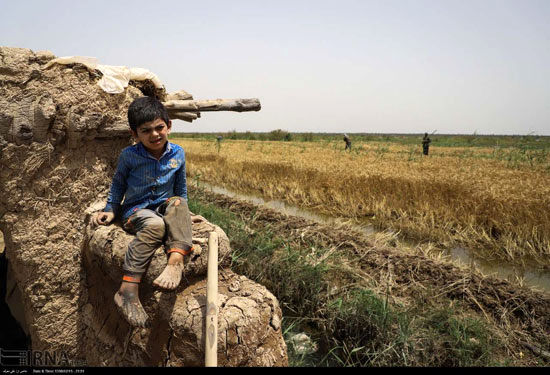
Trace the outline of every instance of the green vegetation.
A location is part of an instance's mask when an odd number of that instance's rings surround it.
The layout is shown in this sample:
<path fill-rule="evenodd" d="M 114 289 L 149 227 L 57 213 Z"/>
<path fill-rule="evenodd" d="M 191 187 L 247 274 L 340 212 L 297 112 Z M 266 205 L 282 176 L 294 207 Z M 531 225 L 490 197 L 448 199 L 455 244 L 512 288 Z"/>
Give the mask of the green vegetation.
<path fill-rule="evenodd" d="M 267 133 L 253 133 L 249 131 L 243 133 L 234 131 L 217 133 L 186 133 L 174 132 L 170 134 L 170 138 L 184 138 L 207 139 L 215 139 L 219 136 L 223 136 L 223 139 L 236 140 L 249 140 L 272 141 L 287 141 L 300 140 L 307 141 L 306 137 L 295 138 L 293 134 L 285 130 L 277 129 Z"/>
<path fill-rule="evenodd" d="M 489 327 L 475 316 L 468 316 L 468 310 L 457 305 L 442 307 L 431 294 L 438 292 L 426 290 L 425 295 L 418 295 L 412 306 L 404 306 L 394 301 L 390 294 L 390 286 L 383 292 L 360 277 L 354 265 L 357 261 L 350 252 L 330 250 L 317 243 L 296 241 L 281 233 L 277 233 L 271 225 L 256 220 L 256 214 L 238 216 L 231 212 L 211 204 L 203 197 L 200 188 L 191 192 L 189 202 L 190 210 L 219 225 L 229 237 L 232 249 L 232 269 L 267 287 L 279 300 L 283 313 L 283 330 L 288 349 L 290 366 L 480 366 L 495 365 L 496 352 L 500 345 Z M 320 347 L 315 353 L 298 353 L 291 342 L 292 335 L 305 331 Z"/>

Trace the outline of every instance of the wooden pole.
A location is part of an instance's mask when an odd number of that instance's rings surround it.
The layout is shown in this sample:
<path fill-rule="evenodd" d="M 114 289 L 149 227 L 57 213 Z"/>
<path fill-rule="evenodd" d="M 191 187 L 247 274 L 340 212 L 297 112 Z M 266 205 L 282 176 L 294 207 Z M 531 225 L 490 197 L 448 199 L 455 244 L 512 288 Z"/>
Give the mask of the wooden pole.
<path fill-rule="evenodd" d="M 170 119 L 179 119 L 187 122 L 191 122 L 196 119 L 200 117 L 200 112 L 196 113 L 188 112 L 172 111 L 168 111 L 168 112 Z"/>
<path fill-rule="evenodd" d="M 192 95 L 183 90 L 180 90 L 176 92 L 168 93 L 166 96 L 166 100 L 186 100 L 193 99 Z"/>
<path fill-rule="evenodd" d="M 218 297 L 218 235 L 214 232 L 210 232 L 208 240 L 208 253 L 207 276 L 206 309 L 206 327 L 205 350 L 205 367 L 217 367 L 217 337 Z"/>
<path fill-rule="evenodd" d="M 262 108 L 259 100 L 255 98 L 251 99 L 226 99 L 204 100 L 169 100 L 162 103 L 168 111 L 194 112 L 213 111 L 234 111 L 238 112 L 249 111 L 258 111 Z"/>

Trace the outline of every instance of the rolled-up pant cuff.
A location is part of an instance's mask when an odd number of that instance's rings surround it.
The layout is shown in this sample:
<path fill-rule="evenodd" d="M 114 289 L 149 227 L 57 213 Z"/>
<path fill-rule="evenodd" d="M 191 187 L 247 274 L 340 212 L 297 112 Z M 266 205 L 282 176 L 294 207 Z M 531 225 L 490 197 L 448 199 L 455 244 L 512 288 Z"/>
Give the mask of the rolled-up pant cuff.
<path fill-rule="evenodd" d="M 168 243 L 165 245 L 165 249 L 167 253 L 171 252 L 171 250 L 177 249 L 182 251 L 186 254 L 191 253 L 193 250 L 193 245 L 186 242 L 175 241 L 173 242 Z"/>
<path fill-rule="evenodd" d="M 131 271 L 123 268 L 123 274 L 122 281 L 137 283 L 140 283 L 141 280 L 144 272 L 141 272 Z"/>

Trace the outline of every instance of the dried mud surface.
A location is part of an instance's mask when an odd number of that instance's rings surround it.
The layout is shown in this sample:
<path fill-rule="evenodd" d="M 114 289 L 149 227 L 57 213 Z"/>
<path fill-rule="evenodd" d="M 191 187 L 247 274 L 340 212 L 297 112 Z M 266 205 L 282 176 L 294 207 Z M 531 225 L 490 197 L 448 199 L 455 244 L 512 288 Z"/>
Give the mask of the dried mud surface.
<path fill-rule="evenodd" d="M 0 47 L 0 230 L 4 235 L 6 257 L 9 263 L 7 279 L 19 291 L 17 300 L 7 301 L 12 311 L 20 311 L 18 319 L 30 336 L 33 351 L 65 352 L 73 365 L 108 366 L 203 365 L 204 336 L 202 331 L 204 318 L 205 254 L 190 260 L 187 267 L 188 277 L 178 292 L 164 293 L 153 289 L 146 283 L 140 291 L 140 297 L 153 325 L 145 329 L 132 329 L 116 311 L 112 298 L 120 283 L 120 267 L 125 248 L 131 237 L 115 226 L 92 229 L 87 225 L 91 212 L 104 204 L 120 151 L 131 143 L 127 122 L 127 109 L 132 100 L 145 94 L 140 90 L 148 85 L 132 83 L 122 94 L 107 94 L 96 84 L 101 74 L 79 64 L 46 66 L 55 56 L 48 51 L 38 52 L 21 48 Z M 287 366 L 286 348 L 280 326 L 281 313 L 277 301 L 266 288 L 224 269 L 219 278 L 219 287 L 223 297 L 219 321 L 222 328 L 218 345 L 219 363 L 229 366 Z M 160 253 L 149 273 L 159 272 L 167 260 Z M 221 235 L 221 255 L 230 252 L 229 241 Z M 216 227 L 204 224 L 205 228 L 194 227 L 197 237 L 205 237 L 204 232 Z M 241 287 L 228 289 L 238 282 Z M 163 91 L 157 93 L 162 101 Z"/>
<path fill-rule="evenodd" d="M 229 210 L 247 221 L 247 225 L 259 228 L 269 225 L 271 229 L 280 236 L 291 241 L 314 243 L 328 248 L 335 247 L 340 251 L 349 251 L 358 262 L 358 270 L 374 286 L 389 287 L 393 299 L 405 304 L 409 301 L 421 298 L 435 298 L 447 305 L 460 301 L 500 329 L 501 333 L 506 336 L 516 353 L 534 348 L 548 352 L 550 348 L 550 294 L 515 285 L 505 280 L 484 276 L 477 272 L 457 266 L 451 263 L 432 259 L 419 255 L 405 254 L 398 249 L 376 245 L 366 236 L 343 225 L 339 227 L 325 225 L 302 218 L 288 215 L 260 206 L 205 190 L 196 196 L 201 200 Z"/>

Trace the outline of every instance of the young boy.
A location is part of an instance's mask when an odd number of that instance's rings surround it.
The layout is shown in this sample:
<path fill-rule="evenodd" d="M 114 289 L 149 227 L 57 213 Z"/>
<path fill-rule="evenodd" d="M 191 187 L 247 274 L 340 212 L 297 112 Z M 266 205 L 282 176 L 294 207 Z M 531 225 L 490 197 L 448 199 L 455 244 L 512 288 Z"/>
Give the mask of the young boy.
<path fill-rule="evenodd" d="M 124 274 L 121 285 L 114 297 L 115 304 L 121 313 L 132 326 L 144 327 L 148 317 L 139 300 L 138 287 L 142 277 L 156 249 L 164 243 L 169 259 L 165 269 L 153 284 L 164 289 L 173 290 L 180 284 L 183 267 L 183 258 L 193 250 L 191 220 L 187 204 L 187 192 L 184 150 L 178 145 L 168 142 L 171 124 L 167 111 L 160 101 L 152 97 L 139 97 L 132 102 L 128 110 L 128 119 L 132 134 L 137 143 L 124 149 L 121 153 L 112 182 L 105 209 L 94 216 L 93 222 L 97 225 L 108 225 L 116 217 L 121 217 L 124 230 L 136 235 L 128 246 L 123 267 Z"/>

